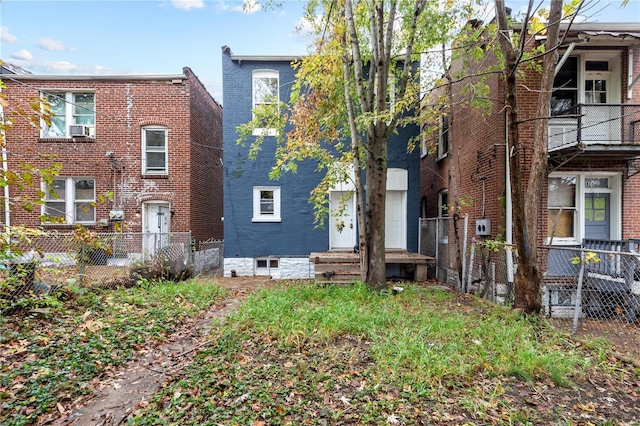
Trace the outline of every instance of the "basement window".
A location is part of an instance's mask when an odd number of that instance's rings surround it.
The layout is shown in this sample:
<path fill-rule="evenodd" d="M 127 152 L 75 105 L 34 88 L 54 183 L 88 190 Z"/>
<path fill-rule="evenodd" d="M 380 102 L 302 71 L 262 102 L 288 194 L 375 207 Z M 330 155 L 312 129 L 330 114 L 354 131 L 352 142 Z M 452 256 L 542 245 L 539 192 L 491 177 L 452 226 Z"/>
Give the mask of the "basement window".
<path fill-rule="evenodd" d="M 257 258 L 255 261 L 255 275 L 271 275 L 271 271 L 279 269 L 279 259 L 275 258 Z"/>

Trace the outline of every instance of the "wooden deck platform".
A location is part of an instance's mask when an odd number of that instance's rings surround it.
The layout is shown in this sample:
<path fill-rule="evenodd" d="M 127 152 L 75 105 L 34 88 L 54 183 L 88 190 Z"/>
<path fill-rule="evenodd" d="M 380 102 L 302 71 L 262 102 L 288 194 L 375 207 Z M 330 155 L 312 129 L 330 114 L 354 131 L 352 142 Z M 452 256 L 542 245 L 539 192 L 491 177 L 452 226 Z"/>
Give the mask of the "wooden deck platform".
<path fill-rule="evenodd" d="M 359 254 L 347 251 L 329 251 L 325 252 L 315 252 L 310 254 L 309 261 L 315 264 L 315 276 L 316 280 L 329 281 L 352 281 L 360 278 L 360 261 Z M 427 269 L 428 265 L 435 264 L 435 258 L 417 253 L 413 253 L 402 251 L 390 251 L 385 253 L 386 265 L 411 265 L 414 274 L 413 279 L 416 281 L 427 281 Z"/>

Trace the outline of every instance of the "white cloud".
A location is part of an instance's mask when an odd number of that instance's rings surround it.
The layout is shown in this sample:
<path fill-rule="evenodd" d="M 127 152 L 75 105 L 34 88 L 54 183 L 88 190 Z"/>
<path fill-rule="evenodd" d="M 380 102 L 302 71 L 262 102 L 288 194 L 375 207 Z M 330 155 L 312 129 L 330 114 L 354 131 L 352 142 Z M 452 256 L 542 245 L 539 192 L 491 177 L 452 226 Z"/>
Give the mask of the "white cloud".
<path fill-rule="evenodd" d="M 318 15 L 315 19 L 315 23 L 310 21 L 305 17 L 300 17 L 295 26 L 295 30 L 297 31 L 300 36 L 305 37 L 310 36 L 315 34 L 315 28 L 321 26 L 323 17 Z"/>
<path fill-rule="evenodd" d="M 11 34 L 10 34 L 9 30 L 7 26 L 1 26 L 0 29 L 0 40 L 1 40 L 8 43 L 15 43 L 18 41 L 17 37 Z"/>
<path fill-rule="evenodd" d="M 42 49 L 50 51 L 76 50 L 75 49 L 67 48 L 62 42 L 49 38 L 42 38 L 38 40 L 37 46 Z"/>
<path fill-rule="evenodd" d="M 202 0 L 171 0 L 171 2 L 175 8 L 186 10 L 195 9 L 205 8 L 204 1 Z"/>
<path fill-rule="evenodd" d="M 30 61 L 33 59 L 33 55 L 27 50 L 23 49 L 19 51 L 12 54 L 11 56 L 13 59 L 17 59 L 23 61 Z"/>
<path fill-rule="evenodd" d="M 57 61 L 53 62 L 47 62 L 43 65 L 48 68 L 49 71 L 54 73 L 61 72 L 68 73 L 77 69 L 77 66 L 69 62 L 63 61 Z"/>
<path fill-rule="evenodd" d="M 215 9 L 219 12 L 223 12 L 231 9 L 231 8 L 228 4 L 223 1 L 218 1 L 220 2 L 215 2 Z"/>
<path fill-rule="evenodd" d="M 243 0 L 239 5 L 237 1 L 233 2 L 234 6 L 224 1 L 215 1 L 215 9 L 219 12 L 231 11 L 236 12 L 251 14 L 255 13 L 261 10 L 261 6 L 257 0 Z"/>

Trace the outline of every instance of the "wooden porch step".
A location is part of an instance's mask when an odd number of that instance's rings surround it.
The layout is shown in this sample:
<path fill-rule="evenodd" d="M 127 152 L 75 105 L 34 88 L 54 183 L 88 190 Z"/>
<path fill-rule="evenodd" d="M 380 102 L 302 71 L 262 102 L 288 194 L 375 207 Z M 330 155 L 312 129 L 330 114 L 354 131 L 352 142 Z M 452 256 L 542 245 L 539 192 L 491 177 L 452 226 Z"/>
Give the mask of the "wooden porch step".
<path fill-rule="evenodd" d="M 359 263 L 323 263 L 315 265 L 315 270 L 316 274 L 321 274 L 325 272 L 331 272 L 345 274 L 360 274 L 360 267 Z"/>
<path fill-rule="evenodd" d="M 315 265 L 315 280 L 346 281 L 352 281 L 360 278 L 360 261 L 359 254 L 347 251 L 330 251 L 326 252 L 315 252 L 310 254 L 309 261 Z M 416 253 L 411 253 L 404 251 L 390 251 L 385 254 L 387 264 L 411 264 L 415 266 L 414 277 L 415 281 L 423 281 L 427 280 L 427 265 L 431 264 L 435 264 L 435 258 Z"/>
<path fill-rule="evenodd" d="M 349 282 L 361 279 L 360 278 L 360 267 L 359 263 L 320 263 L 315 265 L 315 279 L 318 281 L 341 282 Z"/>

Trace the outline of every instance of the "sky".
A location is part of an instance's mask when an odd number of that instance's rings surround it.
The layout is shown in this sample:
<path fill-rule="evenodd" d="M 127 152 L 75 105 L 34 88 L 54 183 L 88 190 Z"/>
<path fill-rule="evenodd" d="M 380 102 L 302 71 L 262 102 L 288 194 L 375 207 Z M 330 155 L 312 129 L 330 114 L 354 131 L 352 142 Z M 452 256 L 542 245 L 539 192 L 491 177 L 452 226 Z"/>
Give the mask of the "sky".
<path fill-rule="evenodd" d="M 302 19 L 304 2 L 287 1 L 281 10 L 268 11 L 255 7 L 249 12 L 242 10 L 243 1 L 223 0 L 102 0 L 64 1 L 0 0 L 0 57 L 5 62 L 21 66 L 35 74 L 83 75 L 104 74 L 180 74 L 185 66 L 192 69 L 216 100 L 222 101 L 222 46 L 228 45 L 233 53 L 241 55 L 304 55 L 312 38 L 298 35 L 295 29 Z"/>
<path fill-rule="evenodd" d="M 0 0 L 0 58 L 5 62 L 21 66 L 34 74 L 81 75 L 116 74 L 180 74 L 185 66 L 191 68 L 215 99 L 222 104 L 222 73 L 221 64 L 222 46 L 228 45 L 235 55 L 304 55 L 313 38 L 295 29 L 302 24 L 304 1 L 284 0 L 282 8 L 266 11 L 255 4 L 243 10 L 243 1 L 237 0 Z M 640 22 L 640 0 L 629 0 L 629 4 L 621 10 L 619 0 L 601 0 L 588 9 L 588 20 L 592 22 Z M 523 8 L 524 0 L 506 0 L 506 4 L 517 11 Z"/>

